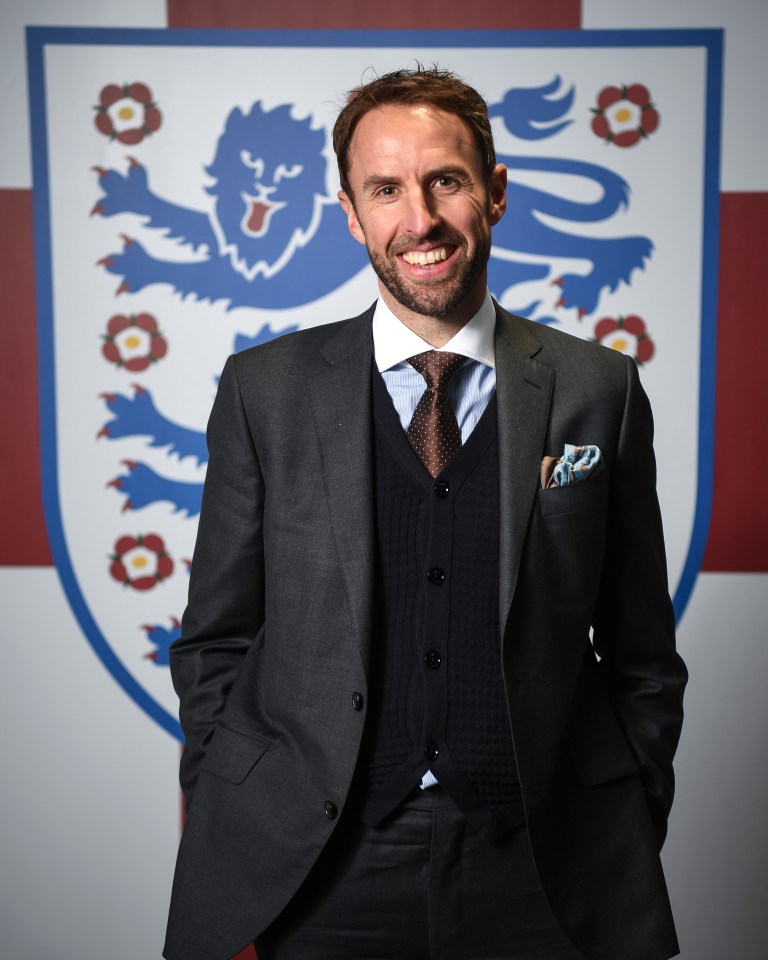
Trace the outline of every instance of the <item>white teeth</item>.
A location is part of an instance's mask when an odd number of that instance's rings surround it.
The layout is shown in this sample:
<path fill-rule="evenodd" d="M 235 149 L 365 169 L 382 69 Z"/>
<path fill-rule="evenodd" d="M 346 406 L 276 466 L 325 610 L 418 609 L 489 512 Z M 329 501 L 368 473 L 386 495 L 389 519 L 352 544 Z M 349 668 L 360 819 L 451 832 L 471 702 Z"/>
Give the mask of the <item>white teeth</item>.
<path fill-rule="evenodd" d="M 445 248 L 439 248 L 426 252 L 420 252 L 410 251 L 403 254 L 403 258 L 408 264 L 424 266 L 447 259 L 448 253 Z"/>

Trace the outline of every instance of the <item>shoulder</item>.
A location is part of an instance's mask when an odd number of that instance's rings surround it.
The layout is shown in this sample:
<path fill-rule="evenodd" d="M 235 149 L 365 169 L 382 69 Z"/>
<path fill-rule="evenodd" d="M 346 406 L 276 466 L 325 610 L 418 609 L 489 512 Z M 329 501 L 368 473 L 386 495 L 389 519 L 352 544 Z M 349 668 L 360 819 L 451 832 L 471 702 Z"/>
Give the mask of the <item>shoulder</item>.
<path fill-rule="evenodd" d="M 525 343 L 527 347 L 540 361 L 577 358 L 622 369 L 626 366 L 626 358 L 621 354 L 592 340 L 570 334 L 554 326 L 544 325 L 510 313 L 501 307 L 497 307 L 497 329 L 501 335 L 520 343 Z"/>
<path fill-rule="evenodd" d="M 575 388 L 590 392 L 594 389 L 616 388 L 622 392 L 626 390 L 628 381 L 636 377 L 637 369 L 633 361 L 623 354 L 593 341 L 572 335 L 549 325 L 543 325 L 508 312 L 497 306 L 497 346 L 500 338 L 517 353 L 522 353 L 533 362 L 550 368 L 555 373 L 555 379 L 560 385 L 571 384 Z"/>
<path fill-rule="evenodd" d="M 306 375 L 306 367 L 315 368 L 318 364 L 333 363 L 336 357 L 367 346 L 372 350 L 371 322 L 373 306 L 359 316 L 335 322 L 321 323 L 316 326 L 280 336 L 265 344 L 250 348 L 230 358 L 240 378 L 247 378 L 253 375 L 268 376 L 273 372 L 283 377 L 295 375 Z"/>

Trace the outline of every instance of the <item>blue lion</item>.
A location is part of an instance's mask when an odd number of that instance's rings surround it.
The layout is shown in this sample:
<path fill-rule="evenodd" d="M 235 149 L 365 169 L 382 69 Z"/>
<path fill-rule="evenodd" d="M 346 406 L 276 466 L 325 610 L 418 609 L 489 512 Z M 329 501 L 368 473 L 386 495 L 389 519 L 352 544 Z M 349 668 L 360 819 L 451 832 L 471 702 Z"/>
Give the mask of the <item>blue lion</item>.
<path fill-rule="evenodd" d="M 294 119 L 287 104 L 268 111 L 257 101 L 246 115 L 237 107 L 230 112 L 211 164 L 205 169 L 214 181 L 206 190 L 215 199 L 213 216 L 169 202 L 151 192 L 146 169 L 130 157 L 127 173 L 97 167 L 102 194 L 91 212 L 105 217 L 129 213 L 144 217 L 148 227 L 162 230 L 166 236 L 208 256 L 193 262 L 166 261 L 152 257 L 136 239 L 124 235 L 124 249 L 98 261 L 121 280 L 117 293 L 136 292 L 156 283 L 170 284 L 179 294 L 209 301 L 227 300 L 229 309 L 237 307 L 289 308 L 305 304 L 327 294 L 359 272 L 367 261 L 358 244 L 351 238 L 338 204 L 326 191 L 325 131 L 312 128 L 310 119 Z"/>
<path fill-rule="evenodd" d="M 498 158 L 509 170 L 507 214 L 494 229 L 494 247 L 489 265 L 489 285 L 498 298 L 515 285 L 528 281 L 547 279 L 561 288 L 557 306 L 576 310 L 580 318 L 595 311 L 604 292 L 615 290 L 620 282 L 630 283 L 633 271 L 644 268 L 654 246 L 647 237 L 594 237 L 578 232 L 579 224 L 606 222 L 629 206 L 630 187 L 621 176 L 603 166 L 563 157 L 531 157 L 500 154 Z M 523 141 L 537 141 L 556 136 L 574 121 L 565 118 L 572 106 L 575 92 L 573 86 L 563 92 L 561 77 L 555 76 L 549 83 L 536 87 L 510 89 L 500 102 L 489 106 L 489 117 L 500 117 L 509 133 Z M 515 176 L 516 170 L 539 174 L 539 183 L 554 174 L 585 181 L 599 192 L 596 200 L 585 202 L 570 200 L 556 193 L 528 185 Z M 554 258 L 589 261 L 592 268 L 586 273 L 552 276 L 549 261 Z M 530 316 L 540 302 L 516 310 Z M 536 316 L 538 322 L 557 322 L 556 318 Z M 531 262 L 530 258 L 539 258 L 540 262 Z M 520 260 L 516 254 L 527 255 Z"/>
<path fill-rule="evenodd" d="M 285 266 L 296 251 L 313 238 L 320 224 L 325 193 L 326 162 L 322 154 L 325 140 L 324 131 L 311 128 L 309 119 L 293 121 L 287 105 L 266 113 L 258 102 L 246 116 L 237 107 L 230 113 L 213 162 L 206 171 L 215 181 L 206 191 L 215 198 L 215 213 L 212 224 L 221 251 L 229 256 L 233 268 L 251 281 L 256 275 L 273 276 Z"/>
<path fill-rule="evenodd" d="M 551 225 L 554 220 L 563 224 L 596 223 L 607 219 L 629 205 L 629 186 L 620 176 L 598 165 L 569 159 L 509 156 L 502 156 L 498 159 L 506 165 L 513 179 L 515 169 L 565 175 L 585 180 L 601 189 L 597 200 L 585 202 L 566 199 L 552 193 L 510 180 L 508 184 L 508 212 L 494 230 L 494 243 L 497 253 L 489 262 L 489 286 L 499 297 L 510 287 L 526 281 L 548 279 L 562 289 L 557 306 L 576 309 L 580 318 L 595 311 L 604 292 L 615 290 L 620 282 L 629 283 L 634 270 L 643 268 L 654 247 L 648 238 L 640 236 L 603 238 L 582 235 Z M 548 260 L 555 257 L 590 261 L 591 269 L 586 273 L 571 273 L 558 277 L 552 277 Z M 540 258 L 542 262 L 534 263 L 504 257 L 505 250 L 522 251 Z M 530 313 L 539 304 L 531 304 L 523 313 Z M 546 318 L 546 322 L 556 322 L 555 318 Z"/>
<path fill-rule="evenodd" d="M 150 391 L 135 383 L 132 395 L 108 393 L 100 395 L 112 417 L 99 430 L 97 437 L 115 441 L 127 437 L 145 437 L 147 447 L 164 448 L 167 456 L 182 459 L 191 457 L 199 464 L 208 461 L 205 433 L 180 425 L 158 409 Z M 145 464 L 132 460 L 122 460 L 125 472 L 111 479 L 107 485 L 124 496 L 122 512 L 138 510 L 159 502 L 169 503 L 174 513 L 181 513 L 191 517 L 199 515 L 203 488 L 202 483 L 191 481 L 179 481 L 160 474 Z M 232 350 L 237 352 L 265 343 L 280 335 L 299 329 L 293 324 L 277 334 L 268 323 L 263 325 L 254 336 L 236 334 Z"/>

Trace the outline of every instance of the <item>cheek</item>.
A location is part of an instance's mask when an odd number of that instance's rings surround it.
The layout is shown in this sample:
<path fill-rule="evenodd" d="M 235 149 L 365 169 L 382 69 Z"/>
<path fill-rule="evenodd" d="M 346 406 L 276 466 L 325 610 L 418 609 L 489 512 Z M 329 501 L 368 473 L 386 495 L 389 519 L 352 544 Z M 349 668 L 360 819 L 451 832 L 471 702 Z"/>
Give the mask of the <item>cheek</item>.
<path fill-rule="evenodd" d="M 358 221 L 358 230 L 369 246 L 374 249 L 385 250 L 388 246 L 398 235 L 396 218 L 387 210 L 379 210 L 373 215 L 369 214 L 363 218 L 362 222 Z"/>
<path fill-rule="evenodd" d="M 452 205 L 446 205 L 444 212 L 445 219 L 466 234 L 474 234 L 484 231 L 495 222 L 492 218 L 493 214 L 493 207 L 485 197 L 465 197 L 460 204 Z"/>

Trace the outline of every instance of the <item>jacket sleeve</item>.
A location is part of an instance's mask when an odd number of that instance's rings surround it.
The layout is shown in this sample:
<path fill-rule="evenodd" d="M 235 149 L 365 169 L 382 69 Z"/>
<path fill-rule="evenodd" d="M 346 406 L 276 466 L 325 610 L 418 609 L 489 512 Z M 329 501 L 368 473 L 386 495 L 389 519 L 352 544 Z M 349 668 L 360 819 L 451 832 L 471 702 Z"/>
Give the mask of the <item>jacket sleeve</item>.
<path fill-rule="evenodd" d="M 616 460 L 613 466 L 604 570 L 594 625 L 594 647 L 600 659 L 600 669 L 614 706 L 637 758 L 649 808 L 661 846 L 664 839 L 674 791 L 673 758 L 678 743 L 683 716 L 683 694 L 688 671 L 676 651 L 674 613 L 669 596 L 662 525 L 656 492 L 656 470 L 653 449 L 653 423 L 649 402 L 641 386 L 634 361 L 626 357 L 627 386 Z"/>
<path fill-rule="evenodd" d="M 170 664 L 173 683 L 180 700 L 180 718 L 186 742 L 180 765 L 180 780 L 185 799 L 189 805 L 207 746 L 246 653 L 260 638 L 264 618 L 263 503 L 263 480 L 242 400 L 237 375 L 236 358 L 230 357 L 224 368 L 207 429 L 209 458 L 197 537 L 190 578 L 188 606 L 183 617 L 181 637 L 171 646 Z"/>

